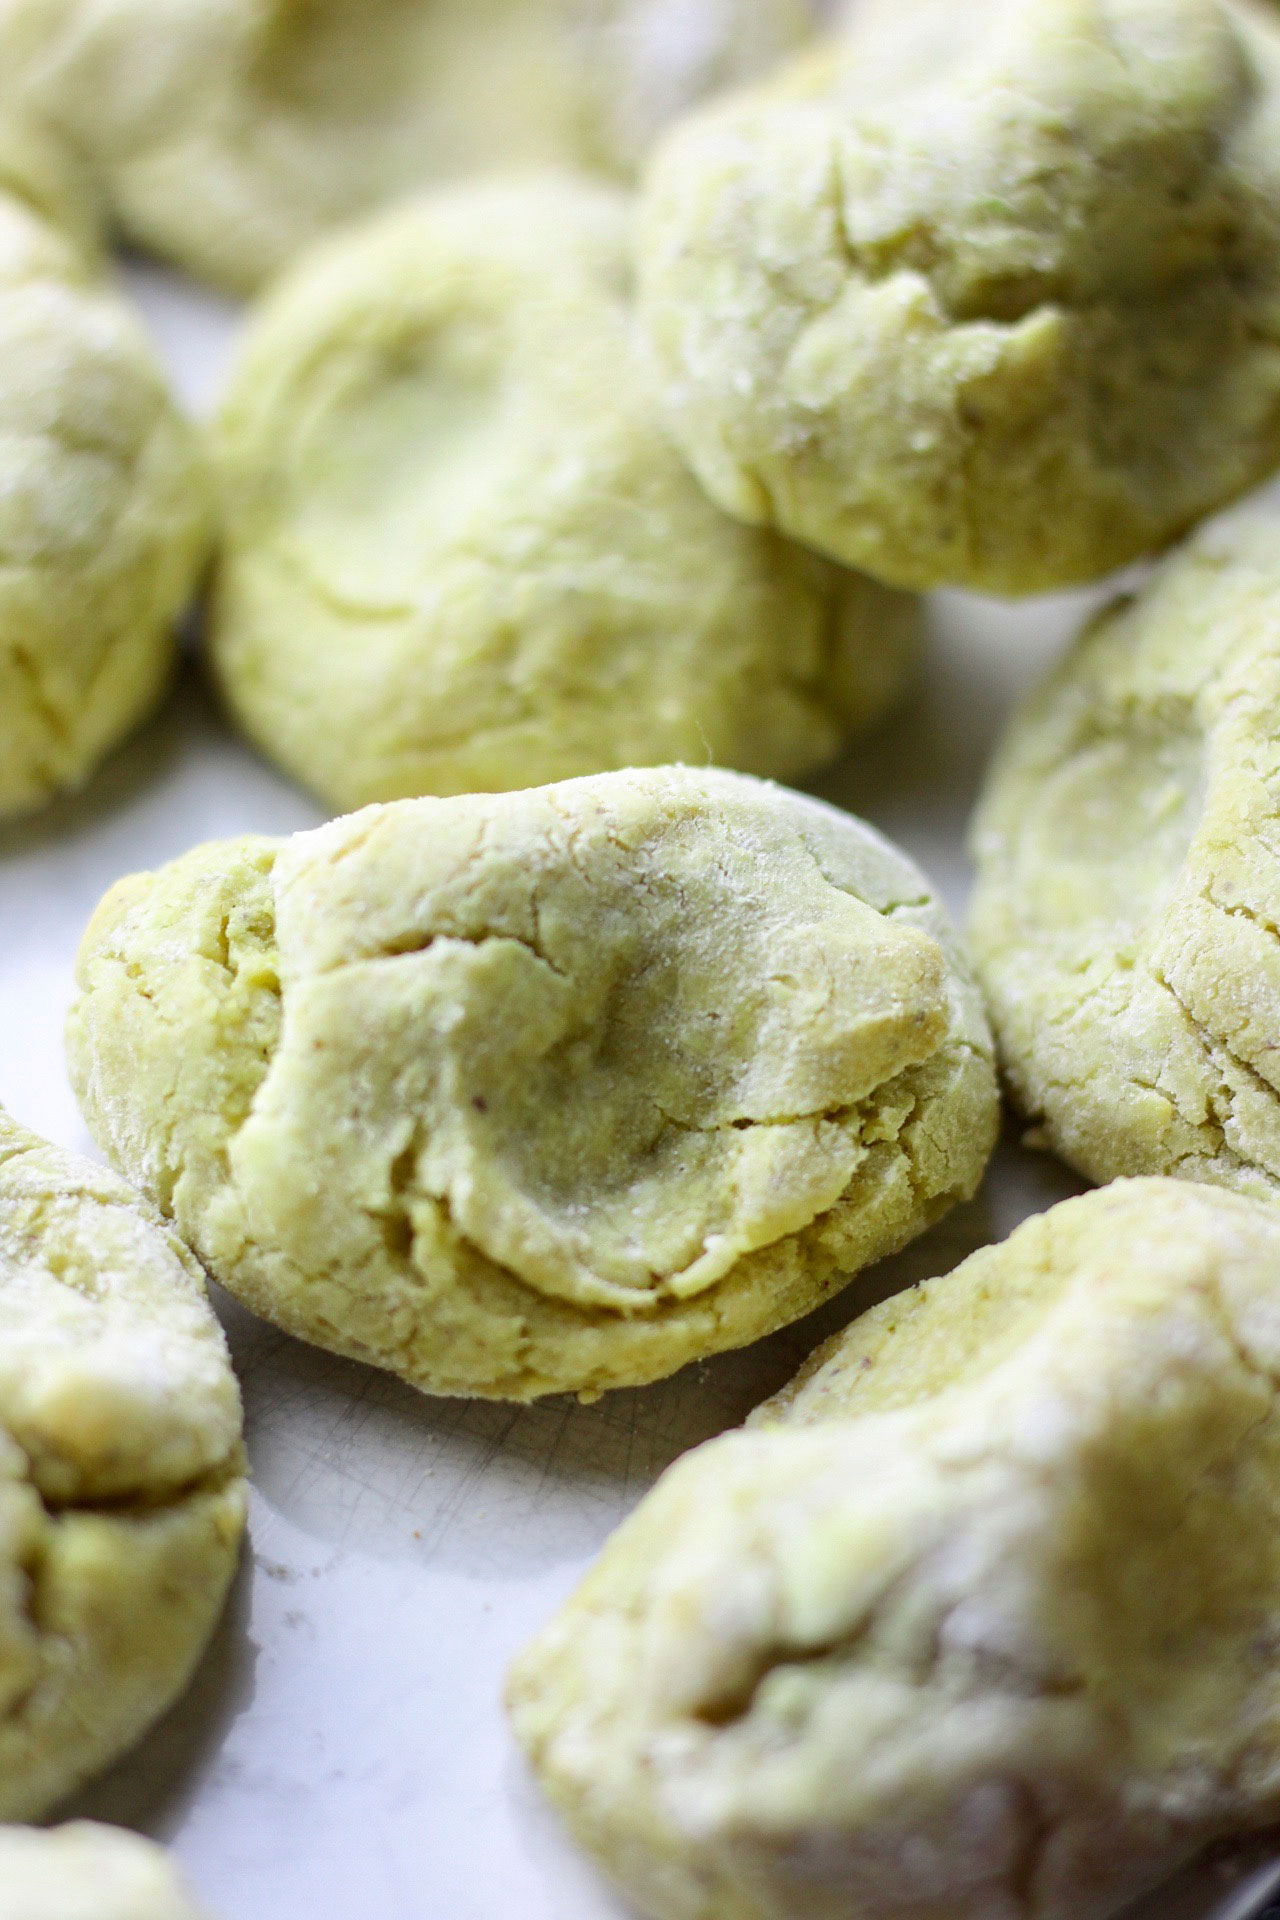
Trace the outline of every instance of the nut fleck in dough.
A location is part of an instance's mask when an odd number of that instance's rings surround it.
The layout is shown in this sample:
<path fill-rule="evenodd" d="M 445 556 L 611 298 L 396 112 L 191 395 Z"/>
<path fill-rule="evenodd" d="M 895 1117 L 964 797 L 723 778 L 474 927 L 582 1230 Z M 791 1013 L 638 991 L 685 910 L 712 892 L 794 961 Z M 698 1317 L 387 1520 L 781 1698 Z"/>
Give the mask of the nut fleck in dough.
<path fill-rule="evenodd" d="M 974 950 L 1015 1097 L 1061 1155 L 1092 1179 L 1165 1172 L 1280 1196 L 1280 873 L 1274 821 L 1280 811 L 1280 518 L 1250 508 L 1206 529 L 1165 565 L 1136 599 L 1122 599 L 1092 623 L 1015 719 L 993 763 L 972 832 L 979 877 L 971 913 Z"/>
<path fill-rule="evenodd" d="M 738 776 L 673 769 L 609 774 L 517 794 L 409 801 L 369 809 L 285 842 L 250 839 L 205 846 L 163 870 L 122 881 L 101 904 L 82 945 L 68 1039 L 73 1079 L 95 1139 L 171 1216 L 217 1278 L 248 1305 L 303 1338 L 388 1368 L 427 1391 L 524 1399 L 564 1388 L 590 1393 L 658 1378 L 697 1356 L 746 1343 L 809 1310 L 845 1275 L 903 1244 L 976 1186 L 993 1142 L 997 1105 L 985 1018 L 953 933 L 918 870 L 863 824 L 809 799 Z"/>
<path fill-rule="evenodd" d="M 790 775 L 830 760 L 850 728 L 876 717 L 899 689 L 915 649 L 917 603 L 726 516 L 703 496 L 668 436 L 633 338 L 628 292 L 629 203 L 619 193 L 566 174 L 450 191 L 398 211 L 331 245 L 291 276 L 254 324 L 223 412 L 219 437 L 228 533 L 212 621 L 214 663 L 233 712 L 267 753 L 341 809 L 415 794 L 510 789 L 617 767 L 710 759 L 761 774 Z"/>
<path fill-rule="evenodd" d="M 0 1827 L 0 1920 L 203 1920 L 175 1869 L 161 1848 L 131 1832 L 89 1822 L 74 1822 L 50 1831 L 19 1827 Z"/>
<path fill-rule="evenodd" d="M 0 1820 L 35 1819 L 129 1748 L 183 1690 L 217 1620 L 237 1561 L 244 1506 L 238 1391 L 196 1262 L 150 1208 L 116 1178 L 39 1140 L 0 1114 Z M 0 1867 L 0 1915 L 4 1912 L 5 1870 Z"/>
<path fill-rule="evenodd" d="M 69 179 L 27 128 L 0 127 L 0 600 L 0 819 L 23 813 L 84 782 L 111 747 L 145 717 L 159 697 L 176 658 L 171 627 L 192 594 L 207 540 L 207 483 L 192 431 L 175 411 L 154 352 L 93 254 L 92 216 Z"/>
<path fill-rule="evenodd" d="M 712 497 L 747 521 L 769 524 L 901 587 L 955 584 L 1018 595 L 1096 576 L 1162 545 L 1280 462 L 1280 36 L 1267 16 L 1202 0 L 861 0 L 844 38 L 757 89 L 706 109 L 665 141 L 654 161 L 642 224 L 642 301 L 670 396 L 672 427 Z"/>
<path fill-rule="evenodd" d="M 1268 1204 L 1165 1180 L 1142 1180 L 1062 1203 L 943 1278 L 883 1304 L 830 1343 L 746 1428 L 700 1447 L 668 1472 L 512 1673 L 509 1698 L 517 1734 L 574 1831 L 647 1913 L 676 1920 L 1101 1920 L 1216 1837 L 1280 1816 L 1280 1694 L 1274 1653 L 1280 1613 L 1279 1212 Z"/>
<path fill-rule="evenodd" d="M 704 94 L 764 71 L 812 32 L 811 0 L 494 0 L 480 8 L 466 0 L 41 0 L 7 0 L 0 18 L 0 87 L 45 115 L 91 165 L 128 237 L 231 289 L 247 292 L 331 225 L 423 184 L 500 166 L 569 162 L 628 179 L 660 129 Z"/>

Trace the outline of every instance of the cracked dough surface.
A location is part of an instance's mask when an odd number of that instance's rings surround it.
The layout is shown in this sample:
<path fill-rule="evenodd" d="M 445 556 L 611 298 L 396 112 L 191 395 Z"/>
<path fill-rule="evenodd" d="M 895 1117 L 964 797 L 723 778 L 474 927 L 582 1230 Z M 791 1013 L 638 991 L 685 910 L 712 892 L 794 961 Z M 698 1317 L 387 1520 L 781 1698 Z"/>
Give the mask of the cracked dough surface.
<path fill-rule="evenodd" d="M 394 1370 L 426 1391 L 514 1398 L 641 1383 L 798 1318 L 851 1272 L 905 1243 L 977 1184 L 994 1140 L 997 1104 L 985 1017 L 953 933 L 920 872 L 864 824 L 810 799 L 733 774 L 671 768 L 604 775 L 514 794 L 407 801 L 367 810 L 288 840 L 217 843 L 112 889 L 84 936 L 68 1039 L 72 1078 L 95 1140 L 170 1215 L 213 1274 L 249 1306 L 303 1338 Z"/>
<path fill-rule="evenodd" d="M 176 657 L 171 627 L 191 597 L 207 541 L 206 478 L 192 431 L 174 409 L 161 369 L 142 329 L 105 276 L 84 191 L 30 128 L 0 127 L 0 509 L 0 819 L 24 813 L 85 782 L 104 756 L 156 705 Z"/>
<path fill-rule="evenodd" d="M 1199 1185 L 1129 1180 L 1053 1207 L 945 1276 L 880 1305 L 828 1344 L 746 1427 L 702 1446 L 672 1467 L 619 1531 L 571 1600 L 515 1664 L 508 1691 L 516 1732 L 571 1828 L 645 1912 L 670 1920 L 1103 1920 L 1217 1836 L 1272 1823 L 1280 1810 L 1280 1415 L 1280 1214 L 1273 1206 Z"/>
<path fill-rule="evenodd" d="M 650 170 L 641 227 L 642 301 L 670 404 L 671 425 L 712 498 L 747 521 L 770 525 L 901 587 L 957 585 L 1017 595 L 1096 577 L 1167 542 L 1280 462 L 1280 36 L 1266 11 L 1205 0 L 935 0 L 863 0 L 841 38 L 764 83 L 695 114 L 663 141 Z"/>
<path fill-rule="evenodd" d="M 712 761 L 784 777 L 831 759 L 851 729 L 878 716 L 901 687 L 918 640 L 916 603 L 725 515 L 705 498 L 668 436 L 634 335 L 629 293 L 630 206 L 625 196 L 580 176 L 552 174 L 435 194 L 333 242 L 293 274 L 256 317 L 223 408 L 217 437 L 227 530 L 210 628 L 214 666 L 234 715 L 272 758 L 340 809 L 411 795 L 515 788 L 631 765 Z"/>
<path fill-rule="evenodd" d="M 50 1830 L 0 1826 L 0 1920 L 203 1920 L 164 1849 L 134 1833 L 84 1820 Z"/>
<path fill-rule="evenodd" d="M 88 162 L 127 237 L 236 292 L 248 292 L 327 228 L 422 185 L 500 167 L 566 163 L 629 180 L 659 129 L 703 95 L 763 71 L 813 30 L 809 0 L 452 0 L 8 0 L 0 19 L 0 67 L 5 93 L 39 110 Z"/>
<path fill-rule="evenodd" d="M 239 1393 L 196 1261 L 151 1209 L 111 1173 L 56 1150 L 0 1113 L 0 1820 L 36 1819 L 133 1745 L 182 1692 L 216 1623 L 237 1561 L 244 1510 Z"/>
<path fill-rule="evenodd" d="M 1015 718 L 993 761 L 971 832 L 978 876 L 971 912 L 971 939 L 1014 1097 L 1064 1159 L 1096 1181 L 1123 1174 L 1170 1173 L 1275 1198 L 1280 1192 L 1280 890 L 1276 827 L 1280 804 L 1280 521 L 1273 510 L 1249 508 L 1203 530 L 1163 566 L 1136 598 L 1122 599 L 1095 619 Z"/>

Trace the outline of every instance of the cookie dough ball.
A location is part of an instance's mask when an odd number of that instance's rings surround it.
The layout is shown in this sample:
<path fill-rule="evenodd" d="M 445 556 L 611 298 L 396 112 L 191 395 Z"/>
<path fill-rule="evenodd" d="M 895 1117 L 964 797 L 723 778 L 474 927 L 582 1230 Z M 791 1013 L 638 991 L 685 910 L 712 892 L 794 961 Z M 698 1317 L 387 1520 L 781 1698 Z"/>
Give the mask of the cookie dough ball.
<path fill-rule="evenodd" d="M 88 1822 L 74 1822 L 50 1831 L 19 1827 L 0 1827 L 0 1920 L 203 1920 L 162 1848 L 130 1832 Z"/>
<path fill-rule="evenodd" d="M 0 1820 L 35 1819 L 132 1746 L 182 1692 L 218 1619 L 237 1559 L 244 1510 L 239 1397 L 223 1341 L 193 1257 L 144 1202 L 112 1175 L 41 1142 L 0 1113 Z M 0 1914 L 9 1876 L 0 1866 Z"/>
<path fill-rule="evenodd" d="M 207 481 L 191 430 L 177 413 L 147 339 L 89 250 L 93 213 L 28 130 L 0 129 L 0 605 L 0 819 L 26 812 L 86 780 L 109 750 L 151 711 L 169 678 L 175 656 L 172 628 L 192 594 L 207 540 Z"/>
<path fill-rule="evenodd" d="M 642 301 L 669 396 L 671 426 L 713 499 L 750 523 L 769 524 L 900 587 L 958 585 L 1017 595 L 1093 578 L 1164 544 L 1280 462 L 1280 36 L 1267 16 L 1207 0 L 862 0 L 843 38 L 759 89 L 710 108 L 670 135 L 653 163 L 642 226 Z"/>
<path fill-rule="evenodd" d="M 880 1306 L 823 1349 L 775 1403 L 675 1465 L 612 1540 L 574 1597 L 515 1666 L 508 1694 L 517 1734 L 572 1829 L 645 1913 L 675 1920 L 973 1920 L 1102 1920 L 1215 1838 L 1280 1816 L 1280 1690 L 1273 1651 L 1280 1610 L 1280 1417 L 1277 1413 L 1280 1210 L 1242 1197 L 1163 1180 L 1138 1180 L 1062 1203 L 944 1277 Z"/>
<path fill-rule="evenodd" d="M 218 433 L 228 530 L 211 623 L 214 666 L 234 715 L 265 751 L 340 809 L 411 795 L 509 789 L 621 766 L 710 759 L 762 774 L 788 775 L 830 760 L 850 728 L 874 718 L 900 688 L 915 648 L 917 603 L 724 515 L 704 497 L 668 437 L 634 337 L 628 295 L 629 205 L 620 194 L 567 174 L 455 190 L 414 204 L 330 245 L 288 279 L 251 328 Z"/>
<path fill-rule="evenodd" d="M 464 0 L 140 0 L 7 0 L 0 21 L 0 88 L 42 113 L 89 162 L 127 236 L 232 291 L 248 291 L 331 225 L 420 185 L 504 165 L 571 163 L 628 179 L 659 130 L 704 94 L 763 72 L 813 30 L 810 0 L 492 0 L 480 9 Z"/>
<path fill-rule="evenodd" d="M 252 839 L 205 846 L 163 870 L 122 881 L 101 904 L 83 942 L 68 1042 L 74 1083 L 96 1141 L 168 1212 L 217 1278 L 249 1306 L 302 1338 L 393 1370 L 426 1391 L 519 1399 L 645 1383 L 701 1355 L 744 1344 L 808 1311 L 845 1276 L 909 1240 L 977 1184 L 994 1139 L 996 1100 L 984 1014 L 951 930 L 920 872 L 864 824 L 811 800 L 737 775 L 674 768 L 604 775 L 517 794 L 409 801 L 369 809 L 285 842 Z"/>
<path fill-rule="evenodd" d="M 1165 565 L 1136 598 L 1120 600 L 1093 622 L 1016 718 L 993 762 L 972 833 L 979 878 L 972 908 L 972 943 L 1015 1098 L 1060 1155 L 1092 1179 L 1156 1172 L 1218 1182 L 1271 1198 L 1280 1195 L 1280 873 L 1274 823 L 1280 795 L 1280 517 L 1251 508 L 1206 529 Z"/>

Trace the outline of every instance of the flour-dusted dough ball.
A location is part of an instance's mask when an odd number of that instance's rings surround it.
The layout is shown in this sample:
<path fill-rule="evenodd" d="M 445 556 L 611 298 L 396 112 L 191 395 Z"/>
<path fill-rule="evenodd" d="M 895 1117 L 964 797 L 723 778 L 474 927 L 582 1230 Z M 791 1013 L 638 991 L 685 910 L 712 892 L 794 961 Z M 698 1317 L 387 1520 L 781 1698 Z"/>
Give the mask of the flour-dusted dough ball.
<path fill-rule="evenodd" d="M 253 324 L 222 413 L 219 441 L 227 533 L 211 624 L 214 665 L 232 711 L 263 749 L 339 809 L 411 795 L 516 788 L 616 767 L 711 760 L 760 774 L 790 775 L 830 760 L 851 728 L 877 716 L 901 686 L 915 648 L 917 603 L 725 515 L 704 497 L 669 438 L 634 337 L 628 294 L 629 204 L 621 194 L 580 177 L 557 174 L 442 192 L 332 243 L 290 276 Z"/>
<path fill-rule="evenodd" d="M 153 709 L 176 659 L 172 628 L 192 594 L 207 541 L 207 479 L 192 431 L 176 412 L 155 354 L 93 253 L 93 215 L 66 172 L 27 128 L 0 127 L 0 674 L 0 819 L 25 812 L 82 783 L 114 745 Z"/>
<path fill-rule="evenodd" d="M 35 1819 L 132 1745 L 183 1690 L 218 1618 L 237 1560 L 244 1505 L 240 1402 L 224 1344 L 193 1257 L 144 1202 L 114 1176 L 39 1141 L 0 1113 L 0 1820 Z"/>
<path fill-rule="evenodd" d="M 1058 1152 L 1091 1179 L 1164 1172 L 1280 1197 L 1280 862 L 1280 516 L 1250 507 L 1203 530 L 1163 567 L 1136 598 L 1123 598 L 1098 617 L 1017 715 L 993 762 L 972 830 L 978 880 L 971 913 L 974 950 L 1014 1097 Z"/>
<path fill-rule="evenodd" d="M 327 227 L 423 184 L 494 167 L 564 162 L 629 179 L 659 130 L 703 95 L 764 71 L 813 31 L 811 0 L 488 0 L 480 7 L 470 0 L 6 0 L 0 15 L 0 94 L 39 110 L 87 160 L 128 236 L 231 290 L 249 291 Z"/>
<path fill-rule="evenodd" d="M 879 1306 L 818 1353 L 794 1384 L 739 1431 L 703 1446 L 670 1469 L 512 1673 L 509 1698 L 517 1734 L 574 1831 L 647 1914 L 682 1920 L 1103 1920 L 1217 1836 L 1280 1818 L 1280 1414 L 1280 1210 L 1239 1196 L 1164 1180 L 1142 1180 L 1062 1203 L 944 1277 Z"/>
<path fill-rule="evenodd" d="M 707 109 L 671 134 L 654 160 L 642 223 L 642 300 L 669 396 L 671 424 L 708 491 L 731 513 L 784 531 L 898 586 L 962 585 L 1017 595 L 1094 577 L 1161 545 L 1280 463 L 1280 34 L 1267 16 L 1205 0 L 861 0 L 844 37 L 763 87 Z"/>
<path fill-rule="evenodd" d="M 993 1143 L 997 1104 L 985 1016 L 952 932 L 920 872 L 865 825 L 817 802 L 740 776 L 674 768 L 610 774 L 514 794 L 406 801 L 368 809 L 288 841 L 242 840 L 203 847 L 157 873 L 123 880 L 101 904 L 82 945 L 69 1037 L 72 1077 L 95 1139 L 176 1221 L 213 1274 L 245 1303 L 303 1338 L 391 1369 L 427 1391 L 524 1399 L 563 1388 L 589 1393 L 661 1377 L 694 1357 L 746 1343 L 809 1310 L 844 1276 L 906 1242 L 976 1186 Z"/>
<path fill-rule="evenodd" d="M 51 1830 L 0 1826 L 0 1920 L 203 1920 L 181 1879 L 161 1847 L 132 1833 L 83 1820 Z"/>

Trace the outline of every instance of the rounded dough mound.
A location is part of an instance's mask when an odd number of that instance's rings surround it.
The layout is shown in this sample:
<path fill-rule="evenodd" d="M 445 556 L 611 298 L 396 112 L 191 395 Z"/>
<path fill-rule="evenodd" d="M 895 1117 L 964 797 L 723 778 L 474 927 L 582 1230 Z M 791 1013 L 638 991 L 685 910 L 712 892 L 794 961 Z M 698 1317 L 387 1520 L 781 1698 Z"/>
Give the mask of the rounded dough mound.
<path fill-rule="evenodd" d="M 761 774 L 790 775 L 832 758 L 850 728 L 878 716 L 901 686 L 916 642 L 916 603 L 725 516 L 703 496 L 666 433 L 633 337 L 628 296 L 629 205 L 621 195 L 570 175 L 453 190 L 407 207 L 333 243 L 291 276 L 256 319 L 223 411 L 218 439 L 228 530 L 211 624 L 214 665 L 234 714 L 267 753 L 341 809 L 412 795 L 510 789 L 623 766 L 709 759 Z"/>
<path fill-rule="evenodd" d="M 409 801 L 369 809 L 283 843 L 258 839 L 216 844 L 112 889 L 85 934 L 68 1037 L 73 1080 L 95 1139 L 171 1216 L 217 1278 L 249 1306 L 301 1337 L 396 1371 L 425 1391 L 523 1399 L 566 1388 L 590 1394 L 663 1376 L 694 1357 L 748 1342 L 809 1310 L 845 1275 L 901 1245 L 976 1186 L 993 1143 L 997 1105 L 985 1018 L 951 930 L 919 871 L 863 824 L 815 802 L 743 777 L 674 769 L 604 775 L 517 794 Z"/>
<path fill-rule="evenodd" d="M 176 412 L 154 352 L 94 255 L 92 212 L 29 128 L 0 127 L 0 510 L 0 819 L 24 813 L 83 783 L 110 749 L 151 712 L 169 677 L 175 657 L 172 627 L 193 593 L 208 538 L 207 480 L 192 431 Z"/>
<path fill-rule="evenodd" d="M 244 1514 L 239 1396 L 222 1337 L 191 1254 L 140 1199 L 115 1177 L 36 1138 L 0 1113 L 0 1820 L 35 1819 L 134 1744 L 182 1692 L 218 1619 L 237 1559 Z"/>
<path fill-rule="evenodd" d="M 483 7 L 456 0 L 8 0 L 0 17 L 0 66 L 5 92 L 40 111 L 90 164 L 127 236 L 230 290 L 248 292 L 332 225 L 421 185 L 501 166 L 570 163 L 629 179 L 660 128 L 705 94 L 763 71 L 813 31 L 809 0 L 491 0 Z"/>
<path fill-rule="evenodd" d="M 1167 542 L 1280 462 L 1280 38 L 1271 19 L 1210 0 L 863 0 L 844 38 L 760 88 L 709 108 L 670 136 L 654 159 L 641 226 L 641 299 L 669 396 L 671 425 L 709 493 L 728 511 L 784 531 L 900 587 L 959 585 L 1018 595 L 1095 577 Z"/>
<path fill-rule="evenodd" d="M 508 1695 L 517 1734 L 572 1829 L 647 1913 L 674 1920 L 993 1920 L 1102 1920 L 1214 1838 L 1280 1816 L 1280 1694 L 1273 1651 L 1280 1608 L 1280 1325 L 1275 1314 L 1280 1214 L 1268 1204 L 1163 1180 L 1143 1180 L 1062 1203 L 944 1277 L 875 1309 L 828 1345 L 746 1428 L 704 1445 L 669 1470 L 513 1671 Z"/>
<path fill-rule="evenodd" d="M 50 1831 L 19 1827 L 0 1827 L 0 1920 L 201 1920 L 201 1916 L 163 1849 L 131 1832 L 85 1821 L 71 1823 Z"/>
<path fill-rule="evenodd" d="M 1280 1197 L 1280 869 L 1274 824 L 1280 805 L 1280 518 L 1251 508 L 1202 531 L 1134 598 L 1122 599 L 1098 617 L 1016 717 L 993 762 L 972 830 L 978 873 L 971 924 L 974 951 L 1015 1098 L 1060 1154 L 1091 1179 L 1165 1172 Z"/>

